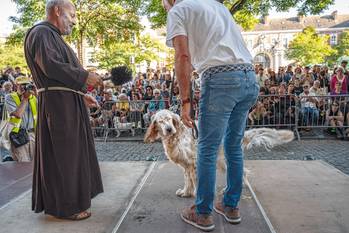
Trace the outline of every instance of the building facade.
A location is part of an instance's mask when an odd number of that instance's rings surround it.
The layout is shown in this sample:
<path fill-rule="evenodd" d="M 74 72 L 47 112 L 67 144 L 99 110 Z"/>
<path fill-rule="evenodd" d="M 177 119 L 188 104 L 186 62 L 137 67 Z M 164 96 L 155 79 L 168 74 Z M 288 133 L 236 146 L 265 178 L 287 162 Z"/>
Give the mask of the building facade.
<path fill-rule="evenodd" d="M 319 16 L 311 16 L 307 17 L 301 16 L 288 18 L 270 19 L 266 16 L 255 28 L 253 31 L 243 32 L 242 34 L 248 48 L 253 55 L 255 64 L 263 64 L 264 67 L 273 69 L 277 71 L 280 66 L 286 66 L 293 63 L 293 61 L 287 59 L 285 53 L 289 44 L 297 33 L 300 33 L 306 27 L 314 27 L 319 34 L 326 34 L 330 35 L 330 39 L 329 43 L 332 45 L 337 45 L 339 36 L 344 31 L 349 29 L 349 15 L 338 15 L 336 10 L 331 15 Z"/>

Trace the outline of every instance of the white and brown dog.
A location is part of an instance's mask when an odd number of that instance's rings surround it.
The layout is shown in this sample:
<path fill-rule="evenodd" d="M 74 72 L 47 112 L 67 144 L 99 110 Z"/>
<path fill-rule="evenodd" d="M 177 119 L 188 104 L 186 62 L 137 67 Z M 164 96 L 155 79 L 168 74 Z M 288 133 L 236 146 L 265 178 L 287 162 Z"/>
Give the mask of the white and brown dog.
<path fill-rule="evenodd" d="M 184 169 L 184 188 L 176 190 L 176 195 L 182 197 L 191 197 L 195 195 L 196 177 L 196 158 L 197 154 L 196 149 L 196 141 L 193 139 L 191 130 L 181 122 L 180 116 L 168 110 L 161 110 L 154 115 L 150 125 L 145 135 L 144 140 L 147 143 L 156 141 L 157 139 L 161 139 L 165 152 L 165 153 L 169 160 L 178 165 Z M 256 146 L 263 146 L 268 150 L 274 146 L 283 144 L 291 141 L 295 138 L 293 132 L 289 130 L 279 130 L 264 128 L 257 128 L 245 131 L 244 137 L 242 141 L 242 146 L 243 150 L 249 149 Z M 225 163 L 223 150 L 221 146 L 218 158 L 218 167 L 225 170 Z"/>

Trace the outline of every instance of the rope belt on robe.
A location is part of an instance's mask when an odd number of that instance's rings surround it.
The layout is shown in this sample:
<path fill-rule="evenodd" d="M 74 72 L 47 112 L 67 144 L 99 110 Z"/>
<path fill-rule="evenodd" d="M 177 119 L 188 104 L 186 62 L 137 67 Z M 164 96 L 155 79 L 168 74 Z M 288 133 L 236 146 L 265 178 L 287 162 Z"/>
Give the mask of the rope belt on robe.
<path fill-rule="evenodd" d="M 80 91 L 75 90 L 65 87 L 48 87 L 46 88 L 41 88 L 36 91 L 39 93 L 47 91 L 67 91 L 76 93 L 84 96 L 86 94 Z"/>

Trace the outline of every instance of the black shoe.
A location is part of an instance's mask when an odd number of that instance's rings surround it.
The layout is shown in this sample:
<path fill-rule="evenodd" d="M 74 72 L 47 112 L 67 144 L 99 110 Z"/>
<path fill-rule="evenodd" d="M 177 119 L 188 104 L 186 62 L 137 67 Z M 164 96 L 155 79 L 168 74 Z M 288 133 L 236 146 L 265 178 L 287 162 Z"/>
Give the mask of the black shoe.
<path fill-rule="evenodd" d="M 8 158 L 7 156 L 4 160 L 3 158 L 3 162 L 7 162 L 14 161 L 14 159 L 13 158 L 8 156 Z"/>

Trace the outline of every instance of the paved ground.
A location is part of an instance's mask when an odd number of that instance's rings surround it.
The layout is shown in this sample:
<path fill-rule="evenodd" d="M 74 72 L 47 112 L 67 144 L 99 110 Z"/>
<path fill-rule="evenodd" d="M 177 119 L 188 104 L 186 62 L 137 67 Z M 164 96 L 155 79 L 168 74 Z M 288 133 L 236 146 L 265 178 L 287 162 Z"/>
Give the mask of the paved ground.
<path fill-rule="evenodd" d="M 248 180 L 277 233 L 349 233 L 349 205 L 344 203 L 349 203 L 349 176 L 341 172 L 324 162 L 320 161 L 263 160 L 251 160 L 246 162 L 246 166 L 249 171 L 248 176 Z"/>
<path fill-rule="evenodd" d="M 141 142 L 119 141 L 113 142 L 95 142 L 97 154 L 99 161 L 147 161 L 164 160 L 165 158 L 164 151 L 161 143 L 147 144 Z"/>
<path fill-rule="evenodd" d="M 147 162 L 102 162 L 100 165 L 104 189 L 104 193 L 100 194 L 92 200 L 91 213 L 92 211 L 92 217 L 84 221 L 77 221 L 73 222 L 65 220 L 56 219 L 51 216 L 42 214 L 36 214 L 31 211 L 31 191 L 30 189 L 18 198 L 3 206 L 0 205 L 0 232 L 3 233 L 77 233 L 108 233 L 121 216 L 133 194 L 135 188 L 143 177 L 151 163 Z M 4 195 L 1 190 L 0 196 Z"/>
<path fill-rule="evenodd" d="M 348 175 L 349 173 L 349 141 L 331 140 L 304 140 L 302 141 L 294 141 L 286 145 L 280 146 L 273 149 L 272 152 L 267 152 L 261 148 L 256 149 L 246 152 L 245 158 L 249 160 L 323 160 L 329 163 Z M 96 142 L 97 153 L 100 161 L 140 161 L 165 160 L 162 143 L 146 144 L 142 142 L 129 142 L 126 141 L 122 142 Z"/>
<path fill-rule="evenodd" d="M 178 216 L 179 209 L 193 201 L 175 198 L 174 191 L 183 185 L 182 171 L 176 166 L 168 162 L 153 163 L 142 161 L 166 160 L 161 143 L 147 144 L 140 142 L 122 141 L 124 142 L 96 142 L 97 153 L 100 161 L 132 161 L 130 162 L 101 162 L 101 169 L 105 186 L 105 193 L 100 195 L 94 200 L 92 210 L 94 216 L 85 222 L 67 224 L 63 221 L 58 220 L 39 214 L 35 214 L 30 211 L 30 175 L 16 173 L 3 183 L 6 189 L 0 190 L 0 217 L 1 232 L 29 232 L 33 233 L 56 232 L 78 233 L 83 232 L 97 233 L 102 232 L 128 232 L 132 233 L 161 232 L 180 232 L 193 233 L 197 231 L 182 222 Z M 297 141 L 275 148 L 271 153 L 259 148 L 246 153 L 246 167 L 251 171 L 248 178 L 267 215 L 278 232 L 283 233 L 323 233 L 336 232 L 347 233 L 349 228 L 348 207 L 342 203 L 348 203 L 348 176 L 322 162 L 316 161 L 285 161 L 289 160 L 323 160 L 334 165 L 345 173 L 349 174 L 349 145 L 348 141 L 326 140 L 306 140 L 299 142 Z M 250 233 L 265 232 L 265 222 L 261 221 L 260 213 L 251 198 L 251 193 L 245 191 L 242 201 L 242 209 L 246 210 L 244 223 L 237 227 L 226 224 L 217 216 L 217 232 L 241 232 Z M 18 163 L 0 164 L 0 171 L 6 172 L 6 168 Z M 14 193 L 25 186 L 28 191 L 23 194 L 19 193 Z M 14 199 L 9 202 L 7 196 L 10 190 Z M 5 203 L 1 203 L 2 197 L 6 198 Z"/>

